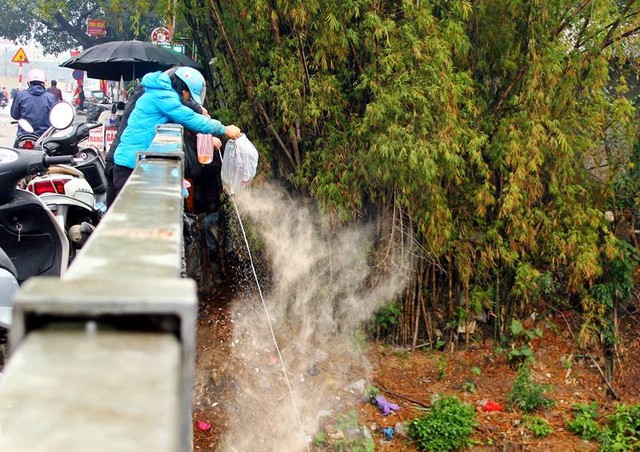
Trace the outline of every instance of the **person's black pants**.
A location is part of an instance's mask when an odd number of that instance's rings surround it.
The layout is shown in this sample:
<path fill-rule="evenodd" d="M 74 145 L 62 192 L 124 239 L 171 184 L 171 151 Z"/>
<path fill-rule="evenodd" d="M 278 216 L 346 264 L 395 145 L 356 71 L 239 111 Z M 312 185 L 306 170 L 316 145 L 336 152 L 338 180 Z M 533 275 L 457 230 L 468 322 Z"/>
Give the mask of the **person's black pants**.
<path fill-rule="evenodd" d="M 116 195 L 115 185 L 113 179 L 113 173 L 114 165 L 113 161 L 105 160 L 105 175 L 107 182 L 106 200 L 107 208 L 110 207 L 114 200 Z"/>
<path fill-rule="evenodd" d="M 133 171 L 133 169 L 128 167 L 113 164 L 112 176 L 113 190 L 113 195 L 112 202 L 113 202 L 128 179 Z M 107 201 L 109 207 L 109 201 Z"/>

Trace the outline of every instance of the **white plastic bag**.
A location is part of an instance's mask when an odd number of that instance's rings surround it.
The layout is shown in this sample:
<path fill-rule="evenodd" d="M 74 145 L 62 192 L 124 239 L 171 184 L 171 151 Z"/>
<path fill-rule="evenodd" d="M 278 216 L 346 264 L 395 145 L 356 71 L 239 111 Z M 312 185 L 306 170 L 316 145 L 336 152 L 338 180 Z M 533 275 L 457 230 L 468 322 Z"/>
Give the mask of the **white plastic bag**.
<path fill-rule="evenodd" d="M 256 173 L 258 160 L 258 153 L 255 147 L 243 133 L 240 138 L 228 141 L 225 146 L 224 155 L 222 163 L 221 176 L 224 190 L 230 195 L 236 194 L 240 188 L 250 183 Z"/>

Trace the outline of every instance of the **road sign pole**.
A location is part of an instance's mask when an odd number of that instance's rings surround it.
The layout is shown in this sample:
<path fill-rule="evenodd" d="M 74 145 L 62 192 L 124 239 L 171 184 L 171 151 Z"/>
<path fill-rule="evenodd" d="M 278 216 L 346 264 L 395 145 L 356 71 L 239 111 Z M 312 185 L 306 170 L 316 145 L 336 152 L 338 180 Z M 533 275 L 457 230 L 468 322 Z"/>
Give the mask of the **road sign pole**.
<path fill-rule="evenodd" d="M 18 89 L 21 89 L 22 87 L 22 63 L 19 63 L 18 81 Z"/>

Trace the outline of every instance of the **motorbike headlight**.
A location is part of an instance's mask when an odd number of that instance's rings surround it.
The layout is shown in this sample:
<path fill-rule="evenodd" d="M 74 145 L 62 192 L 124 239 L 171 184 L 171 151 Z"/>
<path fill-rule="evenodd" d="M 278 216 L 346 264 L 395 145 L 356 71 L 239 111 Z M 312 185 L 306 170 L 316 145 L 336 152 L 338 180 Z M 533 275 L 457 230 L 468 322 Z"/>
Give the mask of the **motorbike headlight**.
<path fill-rule="evenodd" d="M 0 148 L 0 164 L 9 163 L 17 160 L 18 158 L 18 153 L 14 150 L 6 148 Z"/>

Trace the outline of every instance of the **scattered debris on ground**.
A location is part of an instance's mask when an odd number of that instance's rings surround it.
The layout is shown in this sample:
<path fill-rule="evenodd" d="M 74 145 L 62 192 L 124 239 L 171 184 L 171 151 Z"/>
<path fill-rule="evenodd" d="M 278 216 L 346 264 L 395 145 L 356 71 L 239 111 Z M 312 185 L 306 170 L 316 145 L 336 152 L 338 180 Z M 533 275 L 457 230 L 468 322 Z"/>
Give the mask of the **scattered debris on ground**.
<path fill-rule="evenodd" d="M 532 343 L 536 359 L 531 368 L 531 380 L 549 388 L 548 394 L 555 404 L 534 413 L 548 422 L 553 432 L 545 437 L 536 437 L 523 421 L 523 414 L 509 407 L 508 399 L 517 371 L 508 361 L 506 354 L 497 352 L 489 339 L 455 351 L 418 350 L 413 353 L 381 343 L 371 344 L 367 353 L 373 372 L 368 381 L 358 378 L 344 392 L 354 394 L 353 399 L 335 410 L 318 413 L 319 430 L 312 439 L 312 451 L 347 450 L 412 451 L 418 450 L 407 437 L 407 425 L 414 419 L 424 414 L 439 395 L 453 395 L 476 408 L 478 425 L 473 438 L 476 445 L 471 450 L 598 450 L 598 442 L 582 440 L 566 428 L 575 404 L 597 402 L 603 416 L 614 411 L 618 402 L 607 396 L 610 392 L 601 375 L 596 350 L 589 356 L 578 349 L 566 325 L 540 324 L 544 334 Z M 233 323 L 230 310 L 230 295 L 215 294 L 201 304 L 197 329 L 197 364 L 193 419 L 194 451 L 216 451 L 221 447 L 230 412 L 236 408 L 234 375 L 238 372 L 233 356 Z M 637 317 L 629 316 L 621 322 L 622 339 L 617 346 L 616 369 L 612 384 L 621 400 L 627 404 L 640 404 L 640 346 Z M 327 370 L 319 368 L 309 370 L 309 375 Z M 378 397 L 371 395 L 372 387 Z"/>

